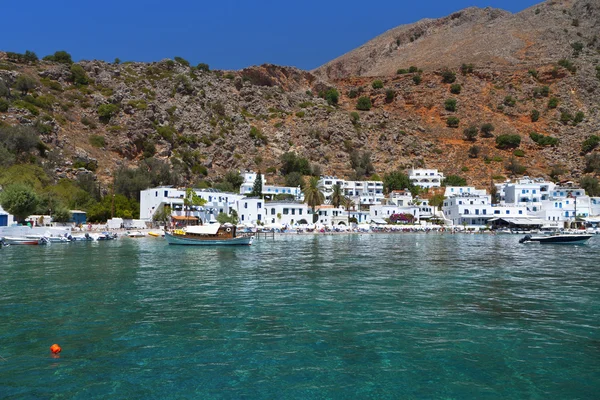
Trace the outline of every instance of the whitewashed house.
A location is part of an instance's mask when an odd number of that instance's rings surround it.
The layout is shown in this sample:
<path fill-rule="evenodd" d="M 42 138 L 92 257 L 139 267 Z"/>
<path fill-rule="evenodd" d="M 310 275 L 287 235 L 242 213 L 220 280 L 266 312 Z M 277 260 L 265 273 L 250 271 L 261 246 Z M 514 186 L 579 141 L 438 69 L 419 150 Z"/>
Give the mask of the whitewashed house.
<path fill-rule="evenodd" d="M 352 200 L 357 205 L 363 205 L 382 204 L 384 199 L 383 188 L 383 181 L 348 181 L 332 176 L 322 176 L 319 181 L 319 185 L 321 186 L 325 199 L 326 204 L 330 204 L 334 185 L 339 184 L 342 188 L 344 195 Z"/>
<path fill-rule="evenodd" d="M 309 213 L 310 211 L 306 203 L 287 201 L 272 201 L 264 204 L 264 222 L 266 225 L 273 224 L 278 224 L 291 226 L 305 222 L 309 224 L 312 223 L 312 214 Z"/>
<path fill-rule="evenodd" d="M 408 171 L 408 175 L 409 179 L 415 186 L 419 186 L 424 188 L 441 187 L 442 182 L 445 178 L 443 174 L 436 169 L 417 169 L 413 168 Z"/>
<path fill-rule="evenodd" d="M 291 195 L 296 200 L 302 201 L 304 198 L 302 191 L 300 187 L 287 187 L 271 185 L 268 185 L 264 174 L 261 174 L 262 182 L 262 192 L 263 196 L 267 196 L 268 198 L 272 198 L 277 195 Z M 248 196 L 252 191 L 256 180 L 258 176 L 258 174 L 252 171 L 246 171 L 243 175 L 244 181 L 240 187 L 240 194 Z"/>
<path fill-rule="evenodd" d="M 387 222 L 385 220 L 390 218 L 393 214 L 409 214 L 413 216 L 413 223 L 418 224 L 420 221 L 420 217 L 419 206 L 413 205 L 400 206 L 392 204 L 393 205 L 374 205 L 370 207 L 370 213 L 371 221 L 382 224 Z"/>
<path fill-rule="evenodd" d="M 6 211 L 0 206 L 0 227 L 13 225 L 15 223 L 13 215 L 10 214 Z"/>

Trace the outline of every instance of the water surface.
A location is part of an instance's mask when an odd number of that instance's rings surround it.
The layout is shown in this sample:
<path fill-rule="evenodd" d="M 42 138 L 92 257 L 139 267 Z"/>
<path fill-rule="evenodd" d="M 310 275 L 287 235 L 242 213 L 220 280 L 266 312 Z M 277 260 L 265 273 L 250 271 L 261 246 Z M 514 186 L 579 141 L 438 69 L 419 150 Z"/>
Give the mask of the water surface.
<path fill-rule="evenodd" d="M 496 399 L 597 399 L 600 392 L 600 237 L 594 237 L 586 246 L 520 245 L 516 236 L 416 234 L 356 235 L 285 236 L 241 248 L 197 248 L 169 246 L 160 238 L 122 239 L 112 242 L 57 244 L 49 246 L 14 246 L 0 250 L 0 363 L 0 399 L 69 398 L 167 399 L 172 398 L 251 398 Z M 49 346 L 57 342 L 64 348 L 58 359 L 49 356 Z"/>

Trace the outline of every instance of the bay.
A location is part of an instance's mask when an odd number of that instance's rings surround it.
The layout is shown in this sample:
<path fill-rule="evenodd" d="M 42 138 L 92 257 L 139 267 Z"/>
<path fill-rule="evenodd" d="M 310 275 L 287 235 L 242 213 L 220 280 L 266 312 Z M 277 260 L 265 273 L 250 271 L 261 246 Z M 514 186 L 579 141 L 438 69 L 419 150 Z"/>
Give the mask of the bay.
<path fill-rule="evenodd" d="M 520 245 L 517 236 L 427 234 L 293 235 L 258 240 L 248 248 L 192 248 L 167 245 L 161 238 L 121 239 L 111 242 L 59 244 L 48 246 L 13 246 L 0 249 L 0 399 L 69 398 L 121 398 L 125 399 L 214 398 L 386 398 L 595 399 L 600 389 L 600 237 L 594 237 L 586 246 Z M 50 357 L 49 346 L 57 342 L 64 349 L 58 358 Z"/>

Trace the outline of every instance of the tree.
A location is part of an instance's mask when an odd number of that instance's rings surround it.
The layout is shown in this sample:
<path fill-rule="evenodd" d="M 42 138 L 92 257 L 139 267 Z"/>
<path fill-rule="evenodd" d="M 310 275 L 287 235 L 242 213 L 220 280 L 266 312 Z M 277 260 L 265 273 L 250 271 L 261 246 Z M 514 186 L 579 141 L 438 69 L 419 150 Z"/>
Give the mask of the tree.
<path fill-rule="evenodd" d="M 387 103 L 391 103 L 394 100 L 395 96 L 395 91 L 391 89 L 387 89 L 389 90 L 386 90 L 386 101 Z"/>
<path fill-rule="evenodd" d="M 313 176 L 308 179 L 305 183 L 303 191 L 304 191 L 304 200 L 307 205 L 312 208 L 313 216 L 313 224 L 318 219 L 318 215 L 316 213 L 316 206 L 321 205 L 324 201 L 324 196 L 322 192 L 322 187 L 319 183 L 319 178 Z"/>
<path fill-rule="evenodd" d="M 55 222 L 66 223 L 71 221 L 72 214 L 71 213 L 68 209 L 63 206 L 59 206 L 56 210 L 55 209 L 52 215 L 52 220 Z"/>
<path fill-rule="evenodd" d="M 71 56 L 68 52 L 64 51 L 56 51 L 53 55 L 49 55 L 44 57 L 43 59 L 47 61 L 51 61 L 66 64 L 72 64 L 73 62 Z"/>
<path fill-rule="evenodd" d="M 281 155 L 280 160 L 282 164 L 280 171 L 283 175 L 287 175 L 292 172 L 298 172 L 303 175 L 311 175 L 311 170 L 310 165 L 307 159 L 302 157 L 297 156 L 295 152 L 287 152 Z"/>
<path fill-rule="evenodd" d="M 289 187 L 297 187 L 302 185 L 303 178 L 301 173 L 296 171 L 293 171 L 286 175 L 285 176 L 285 185 Z"/>
<path fill-rule="evenodd" d="M 39 202 L 39 198 L 35 191 L 30 186 L 20 183 L 16 183 L 6 187 L 0 194 L 0 204 L 5 210 L 14 215 L 17 221 L 21 221 L 34 212 Z"/>
<path fill-rule="evenodd" d="M 586 192 L 588 196 L 590 196 L 595 197 L 600 196 L 600 185 L 598 181 L 599 180 L 594 177 L 590 176 L 583 176 L 580 181 L 580 185 Z"/>
<path fill-rule="evenodd" d="M 372 88 L 375 89 L 380 89 L 384 87 L 384 85 L 382 81 L 380 80 L 376 80 L 372 82 Z"/>
<path fill-rule="evenodd" d="M 493 136 L 492 132 L 494 131 L 495 127 L 490 123 L 486 123 L 481 126 L 482 137 L 488 138 Z"/>
<path fill-rule="evenodd" d="M 447 68 L 443 70 L 441 74 L 443 83 L 454 83 L 456 79 L 456 74 L 448 69 Z"/>
<path fill-rule="evenodd" d="M 459 84 L 452 84 L 450 87 L 450 92 L 454 94 L 460 94 L 462 89 L 462 86 Z"/>
<path fill-rule="evenodd" d="M 468 151 L 468 154 L 469 158 L 477 158 L 480 152 L 480 148 L 477 146 L 471 146 Z"/>
<path fill-rule="evenodd" d="M 457 175 L 449 175 L 444 179 L 443 184 L 445 186 L 467 186 L 467 183 L 466 179 Z"/>
<path fill-rule="evenodd" d="M 478 134 L 478 130 L 477 127 L 473 126 L 470 126 L 470 127 L 464 129 L 463 134 L 465 138 L 465 140 L 471 141 L 475 141 Z"/>
<path fill-rule="evenodd" d="M 263 186 L 262 179 L 262 175 L 260 171 L 258 171 L 256 179 L 254 182 L 252 190 L 250 194 L 250 196 L 263 198 L 262 197 L 262 191 Z"/>
<path fill-rule="evenodd" d="M 508 162 L 505 166 L 506 170 L 510 172 L 514 175 L 521 175 L 525 173 L 526 171 L 526 167 L 522 165 L 513 157 L 511 157 Z"/>
<path fill-rule="evenodd" d="M 184 198 L 184 205 L 186 209 L 186 215 L 189 215 L 189 212 L 192 206 L 201 206 L 205 205 L 207 201 L 204 199 L 198 196 L 195 191 L 191 188 L 187 188 L 186 190 L 186 194 Z"/>
<path fill-rule="evenodd" d="M 422 79 L 421 75 L 417 75 L 419 74 L 415 75 L 414 75 L 412 79 L 415 84 L 415 85 L 419 85 L 422 81 Z"/>
<path fill-rule="evenodd" d="M 453 112 L 456 111 L 456 106 L 457 102 L 456 99 L 450 98 L 446 100 L 444 104 L 445 108 L 445 110 Z"/>
<path fill-rule="evenodd" d="M 117 105 L 108 103 L 110 104 L 103 104 L 99 106 L 97 110 L 99 117 L 100 120 L 104 123 L 108 123 L 113 116 L 118 112 L 119 108 Z"/>
<path fill-rule="evenodd" d="M 597 147 L 600 143 L 600 136 L 592 135 L 591 134 L 582 144 L 582 153 L 588 153 Z"/>
<path fill-rule="evenodd" d="M 429 201 L 429 205 L 433 207 L 437 207 L 438 210 L 441 210 L 443 203 L 446 197 L 442 194 L 437 194 L 433 196 L 432 196 L 430 200 Z"/>
<path fill-rule="evenodd" d="M 366 96 L 363 96 L 358 99 L 356 106 L 356 109 L 365 111 L 369 111 L 371 109 L 372 105 L 370 98 Z"/>
<path fill-rule="evenodd" d="M 33 78 L 28 75 L 19 75 L 19 76 L 16 81 L 15 86 L 17 89 L 21 91 L 22 95 L 26 95 L 29 91 L 30 90 L 35 88 L 36 86 L 36 82 Z"/>
<path fill-rule="evenodd" d="M 209 72 L 210 69 L 208 64 L 204 63 L 199 63 L 196 68 L 200 71 L 207 72 Z"/>
<path fill-rule="evenodd" d="M 344 196 L 344 192 L 340 184 L 335 184 L 332 189 L 333 189 L 331 197 L 331 202 L 334 207 L 339 208 L 340 204 L 343 202 Z"/>
<path fill-rule="evenodd" d="M 533 111 L 532 109 L 530 116 L 531 122 L 536 122 L 538 121 L 540 116 L 540 112 L 538 110 L 534 109 Z"/>
<path fill-rule="evenodd" d="M 89 83 L 89 78 L 88 78 L 86 73 L 82 66 L 77 64 L 73 64 L 70 69 L 71 75 L 70 80 L 77 85 L 88 85 Z"/>
<path fill-rule="evenodd" d="M 496 144 L 498 148 L 502 149 L 515 148 L 519 146 L 521 141 L 521 137 L 519 135 L 515 134 L 504 134 L 497 137 L 496 138 Z"/>
<path fill-rule="evenodd" d="M 454 116 L 451 116 L 447 118 L 446 122 L 448 127 L 455 128 L 459 127 L 460 119 Z"/>
<path fill-rule="evenodd" d="M 321 92 L 321 97 L 325 99 L 329 105 L 337 105 L 339 100 L 339 93 L 336 88 L 331 88 L 326 91 L 322 93 Z"/>
<path fill-rule="evenodd" d="M 235 225 L 238 223 L 238 215 L 236 211 L 232 209 L 231 208 L 230 216 L 225 213 L 219 213 L 216 218 L 217 222 L 221 223 L 219 224 L 224 224 L 229 223 Z"/>
<path fill-rule="evenodd" d="M 490 188 L 491 204 L 498 204 L 499 202 L 499 198 L 498 189 L 494 182 L 492 178 L 490 181 Z"/>
<path fill-rule="evenodd" d="M 244 179 L 239 172 L 240 171 L 231 170 L 233 171 L 228 171 L 225 175 L 224 180 L 232 185 L 232 186 L 234 190 L 239 192 L 239 187 L 243 184 L 244 180 Z"/>
<path fill-rule="evenodd" d="M 408 176 L 402 171 L 398 170 L 388 174 L 384 174 L 383 183 L 385 192 L 389 193 L 394 190 L 412 189 L 413 185 Z"/>

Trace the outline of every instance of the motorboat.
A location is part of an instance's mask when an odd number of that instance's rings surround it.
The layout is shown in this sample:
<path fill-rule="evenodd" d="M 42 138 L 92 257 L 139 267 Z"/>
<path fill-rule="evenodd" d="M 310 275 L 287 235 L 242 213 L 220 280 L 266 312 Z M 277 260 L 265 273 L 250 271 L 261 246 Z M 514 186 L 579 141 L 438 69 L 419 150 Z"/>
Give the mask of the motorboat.
<path fill-rule="evenodd" d="M 164 231 L 156 232 L 152 231 L 148 233 L 149 236 L 156 237 L 164 237 L 165 234 Z"/>
<path fill-rule="evenodd" d="M 117 238 L 117 234 L 115 233 L 107 232 L 103 232 L 98 235 L 97 234 L 96 240 L 101 241 L 109 240 L 113 240 Z"/>
<path fill-rule="evenodd" d="M 553 234 L 549 235 L 535 236 L 528 234 L 519 240 L 519 243 L 539 243 L 562 244 L 584 244 L 594 235 L 590 234 L 585 234 L 575 233 L 573 234 Z"/>
<path fill-rule="evenodd" d="M 183 228 L 165 232 L 165 237 L 168 244 L 179 245 L 199 245 L 203 246 L 226 245 L 251 245 L 254 239 L 253 235 L 236 236 L 236 226 L 230 225 L 221 225 L 216 223 L 212 224 L 199 226 L 187 226 Z"/>
<path fill-rule="evenodd" d="M 42 245 L 50 243 L 49 239 L 45 237 L 32 238 L 22 237 L 14 237 L 6 236 L 3 240 L 6 245 Z"/>
<path fill-rule="evenodd" d="M 80 236 L 71 236 L 71 240 L 75 242 L 93 241 L 94 239 L 93 237 L 88 234 L 90 233 L 85 233 L 84 235 Z"/>
<path fill-rule="evenodd" d="M 135 231 L 129 232 L 129 231 L 125 234 L 129 237 L 134 238 L 145 237 L 145 234 L 139 231 Z"/>

